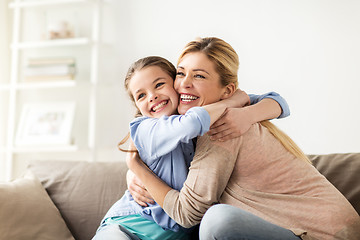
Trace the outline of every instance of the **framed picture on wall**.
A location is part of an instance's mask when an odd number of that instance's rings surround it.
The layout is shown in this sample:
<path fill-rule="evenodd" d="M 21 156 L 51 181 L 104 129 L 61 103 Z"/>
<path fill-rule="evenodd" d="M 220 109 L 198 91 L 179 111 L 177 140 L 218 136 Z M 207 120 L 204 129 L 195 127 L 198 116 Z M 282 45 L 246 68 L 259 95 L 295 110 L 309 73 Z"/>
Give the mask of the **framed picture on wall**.
<path fill-rule="evenodd" d="M 75 102 L 49 102 L 47 103 L 28 103 L 24 104 L 21 114 L 17 131 L 15 142 L 16 146 L 55 146 L 63 146 L 71 144 L 71 133 L 75 110 Z"/>

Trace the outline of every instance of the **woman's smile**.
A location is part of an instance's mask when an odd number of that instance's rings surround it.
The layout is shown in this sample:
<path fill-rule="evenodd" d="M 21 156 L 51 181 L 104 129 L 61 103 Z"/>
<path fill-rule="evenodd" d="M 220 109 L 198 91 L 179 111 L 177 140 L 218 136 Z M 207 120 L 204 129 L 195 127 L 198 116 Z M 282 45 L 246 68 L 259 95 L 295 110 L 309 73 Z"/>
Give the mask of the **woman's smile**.
<path fill-rule="evenodd" d="M 199 99 L 199 97 L 191 94 L 185 93 L 180 93 L 180 103 L 183 104 L 187 104 L 192 103 L 197 100 Z"/>

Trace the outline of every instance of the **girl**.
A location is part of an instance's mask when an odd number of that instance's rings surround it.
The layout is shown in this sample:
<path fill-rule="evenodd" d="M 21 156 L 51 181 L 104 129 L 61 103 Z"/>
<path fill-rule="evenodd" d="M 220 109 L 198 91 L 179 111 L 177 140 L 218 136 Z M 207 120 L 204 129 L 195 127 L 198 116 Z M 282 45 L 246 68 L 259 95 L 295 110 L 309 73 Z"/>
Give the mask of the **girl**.
<path fill-rule="evenodd" d="M 186 178 L 190 164 L 194 154 L 193 139 L 206 133 L 211 125 L 221 116 L 228 107 L 241 107 L 249 103 L 249 97 L 243 92 L 239 90 L 230 98 L 229 94 L 234 92 L 233 87 L 217 89 L 214 94 L 219 96 L 219 102 L 201 107 L 192 108 L 183 115 L 176 115 L 179 101 L 179 97 L 173 86 L 176 70 L 174 66 L 165 59 L 158 57 L 148 57 L 139 60 L 130 67 L 125 82 L 125 87 L 138 110 L 138 115 L 144 116 L 137 118 L 130 123 L 130 135 L 142 159 L 151 170 L 166 183 L 176 189 L 180 191 Z M 165 213 L 157 203 L 144 207 L 138 205 L 127 190 L 125 195 L 112 206 L 104 218 L 103 223 L 93 239 L 187 239 L 189 230 L 181 227 Z M 182 94 L 180 99 L 184 103 L 194 101 L 196 97 Z M 268 97 L 281 99 L 278 95 L 271 93 Z M 255 101 L 267 96 L 259 96 Z M 197 77 L 201 79 L 200 73 Z"/>

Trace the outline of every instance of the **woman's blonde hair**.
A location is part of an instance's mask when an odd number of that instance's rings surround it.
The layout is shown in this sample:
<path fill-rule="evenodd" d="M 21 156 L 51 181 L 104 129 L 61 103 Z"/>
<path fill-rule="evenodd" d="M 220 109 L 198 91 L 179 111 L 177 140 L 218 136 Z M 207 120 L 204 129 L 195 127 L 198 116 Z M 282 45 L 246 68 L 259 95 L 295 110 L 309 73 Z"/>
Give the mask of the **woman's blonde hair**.
<path fill-rule="evenodd" d="M 142 115 L 138 108 L 136 107 L 134 98 L 131 93 L 129 89 L 129 84 L 131 80 L 135 73 L 148 67 L 153 66 L 158 66 L 173 79 L 175 80 L 176 74 L 176 69 L 174 65 L 170 62 L 164 58 L 157 56 L 150 56 L 148 57 L 142 58 L 138 60 L 131 65 L 128 70 L 125 78 L 124 85 L 126 91 L 137 109 L 135 116 L 136 117 L 142 116 Z M 122 149 L 121 146 L 126 143 L 130 136 L 129 132 L 118 144 L 118 148 L 120 151 L 127 152 L 137 152 L 133 150 L 130 150 Z"/>
<path fill-rule="evenodd" d="M 184 56 L 189 53 L 196 52 L 201 52 L 206 54 L 206 55 L 216 66 L 217 73 L 220 75 L 220 81 L 222 86 L 226 86 L 231 83 L 235 84 L 236 89 L 238 86 L 238 77 L 237 75 L 239 67 L 239 59 L 237 54 L 230 44 L 218 38 L 212 37 L 208 37 L 206 38 L 199 38 L 195 40 L 188 43 L 183 50 L 178 60 L 178 65 Z"/>
<path fill-rule="evenodd" d="M 205 54 L 216 66 L 217 71 L 220 76 L 220 81 L 222 86 L 226 86 L 231 83 L 235 84 L 236 88 L 238 87 L 238 79 L 239 59 L 237 54 L 235 50 L 228 43 L 221 39 L 213 37 L 207 37 L 205 38 L 199 38 L 195 40 L 188 43 L 185 47 L 180 56 L 178 60 L 178 65 L 186 54 L 196 52 L 201 52 Z M 309 159 L 290 137 L 282 131 L 269 121 L 263 121 L 259 123 L 268 129 L 273 136 L 280 141 L 283 146 L 291 153 L 295 156 L 307 162 L 312 163 Z"/>

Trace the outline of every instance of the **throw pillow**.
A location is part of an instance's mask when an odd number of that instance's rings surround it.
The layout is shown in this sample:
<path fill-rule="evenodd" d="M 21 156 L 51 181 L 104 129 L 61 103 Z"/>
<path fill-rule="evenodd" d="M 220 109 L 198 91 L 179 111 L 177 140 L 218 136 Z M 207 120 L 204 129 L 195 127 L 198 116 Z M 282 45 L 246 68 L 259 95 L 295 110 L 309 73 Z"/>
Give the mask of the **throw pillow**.
<path fill-rule="evenodd" d="M 18 179 L 11 182 L 0 183 L 0 227 L 1 239 L 15 239 L 19 240 L 40 239 L 74 240 L 58 210 L 51 200 L 38 179 L 33 174 L 27 173 L 24 178 Z"/>

